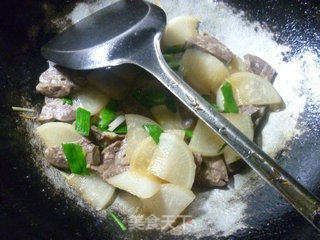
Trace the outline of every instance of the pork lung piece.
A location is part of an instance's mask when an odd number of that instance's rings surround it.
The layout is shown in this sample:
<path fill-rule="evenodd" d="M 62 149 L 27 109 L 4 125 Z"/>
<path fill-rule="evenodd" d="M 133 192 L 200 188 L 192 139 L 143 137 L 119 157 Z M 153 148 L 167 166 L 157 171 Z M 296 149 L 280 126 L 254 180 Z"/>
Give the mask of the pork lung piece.
<path fill-rule="evenodd" d="M 257 106 L 250 105 L 246 106 L 240 106 L 239 109 L 239 113 L 244 113 L 250 115 L 253 122 L 255 128 L 258 127 L 262 119 L 269 110 L 269 107 L 267 106 Z"/>
<path fill-rule="evenodd" d="M 75 74 L 69 73 L 67 71 L 63 71 L 54 66 L 52 66 L 40 75 L 39 79 L 39 83 L 36 87 L 36 90 L 46 96 L 58 98 L 67 96 L 79 89 L 78 85 L 74 83 L 74 81 L 77 77 L 76 78 Z"/>
<path fill-rule="evenodd" d="M 206 51 L 219 59 L 224 62 L 228 64 L 233 59 L 234 55 L 225 45 L 215 38 L 206 34 L 202 35 L 199 35 L 195 37 L 188 40 L 187 43 L 187 47 L 195 46 L 205 51 Z"/>
<path fill-rule="evenodd" d="M 69 166 L 67 162 L 66 158 L 61 145 L 55 145 L 57 146 L 53 146 L 46 149 L 44 154 L 47 161 L 52 165 L 58 168 L 66 170 L 69 170 Z M 92 165 L 92 166 L 100 164 L 100 152 L 98 146 L 97 146 L 93 144 L 86 138 L 82 137 L 80 140 L 73 142 L 81 146 L 82 148 L 86 153 L 86 160 L 87 164 Z"/>
<path fill-rule="evenodd" d="M 125 135 L 120 135 L 113 132 L 108 132 L 100 131 L 96 126 L 92 125 L 91 128 L 91 133 L 97 144 L 102 147 L 106 147 L 111 144 L 117 141 L 122 140 L 125 138 Z"/>
<path fill-rule="evenodd" d="M 42 108 L 41 112 L 38 118 L 38 121 L 43 122 L 48 122 L 58 120 L 58 121 L 69 122 L 75 120 L 76 116 L 76 109 L 71 105 L 66 103 L 62 100 L 58 98 L 47 98 L 46 96 L 45 100 L 45 104 Z"/>
<path fill-rule="evenodd" d="M 102 150 L 101 155 L 101 164 L 97 166 L 90 166 L 90 169 L 98 173 L 104 180 L 128 170 L 129 166 L 129 162 L 126 158 L 126 139 L 121 140 L 123 141 L 117 141 Z"/>
<path fill-rule="evenodd" d="M 57 146 L 53 146 L 46 149 L 44 153 L 46 160 L 52 165 L 60 169 L 67 170 L 69 170 L 69 166 L 68 164 L 61 145 L 55 145 Z"/>
<path fill-rule="evenodd" d="M 272 83 L 273 83 L 274 80 L 277 74 L 277 73 L 267 62 L 260 58 L 256 56 L 250 54 L 246 54 L 244 57 L 245 63 L 250 71 L 253 73 L 265 78 Z"/>
<path fill-rule="evenodd" d="M 202 186 L 210 187 L 219 186 L 217 187 L 222 187 L 226 186 L 229 180 L 228 175 L 227 168 L 223 160 L 220 156 L 216 157 L 207 158 L 203 158 L 198 154 L 194 154 L 195 158 L 195 162 L 197 166 L 196 170 L 195 183 Z"/>

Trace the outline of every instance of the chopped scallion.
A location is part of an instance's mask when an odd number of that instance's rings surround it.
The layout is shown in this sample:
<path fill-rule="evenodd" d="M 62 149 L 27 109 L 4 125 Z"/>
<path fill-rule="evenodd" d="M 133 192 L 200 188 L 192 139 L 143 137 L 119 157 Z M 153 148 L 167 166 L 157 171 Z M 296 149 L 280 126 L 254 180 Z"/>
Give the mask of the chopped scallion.
<path fill-rule="evenodd" d="M 167 61 L 165 62 L 171 62 L 176 61 L 173 55 L 174 54 L 165 54 L 163 55 L 165 60 Z"/>
<path fill-rule="evenodd" d="M 62 97 L 61 100 L 65 103 L 70 104 L 68 105 L 72 105 L 73 102 L 71 98 L 66 97 Z"/>
<path fill-rule="evenodd" d="M 111 99 L 105 108 L 101 111 L 100 116 L 101 119 L 98 125 L 98 128 L 102 131 L 106 130 L 108 127 L 109 123 L 111 123 L 116 117 L 116 112 L 118 107 L 118 103 L 116 100 L 112 99 Z"/>
<path fill-rule="evenodd" d="M 131 92 L 132 96 L 142 105 L 146 107 L 153 107 L 158 105 L 165 104 L 172 112 L 176 112 L 177 110 L 174 99 L 172 97 L 165 95 L 167 94 L 163 91 L 155 89 L 148 89 L 144 91 L 139 90 L 135 90 Z"/>
<path fill-rule="evenodd" d="M 234 98 L 232 89 L 232 85 L 228 82 L 226 81 L 221 88 L 221 90 L 223 97 L 224 101 L 223 105 L 224 107 L 224 111 L 228 113 L 238 113 L 238 107 Z"/>
<path fill-rule="evenodd" d="M 90 112 L 82 108 L 78 107 L 76 113 L 76 117 L 75 130 L 82 135 L 87 136 L 89 136 L 90 126 Z"/>
<path fill-rule="evenodd" d="M 205 100 L 211 104 L 212 103 L 210 95 L 203 94 L 202 96 Z"/>
<path fill-rule="evenodd" d="M 109 211 L 108 212 L 108 213 L 113 219 L 120 227 L 124 232 L 125 230 L 126 232 L 127 228 L 122 222 L 113 212 Z"/>
<path fill-rule="evenodd" d="M 163 134 L 163 130 L 157 125 L 153 125 L 146 124 L 142 125 L 143 129 L 150 135 L 157 144 L 159 143 L 159 139 L 162 132 Z"/>
<path fill-rule="evenodd" d="M 27 115 L 23 114 L 19 114 L 20 117 L 26 119 L 33 120 L 37 118 L 34 116 Z"/>
<path fill-rule="evenodd" d="M 157 90 L 153 89 L 150 90 L 145 92 L 144 97 L 146 102 L 151 105 L 154 106 L 162 104 L 166 99 L 165 93 L 162 91 Z"/>
<path fill-rule="evenodd" d="M 172 61 L 174 62 L 168 62 L 168 64 L 172 70 L 177 71 L 179 70 L 180 64 L 176 61 Z"/>
<path fill-rule="evenodd" d="M 162 49 L 162 53 L 165 54 L 175 54 L 179 53 L 184 52 L 185 49 L 184 46 L 180 45 L 176 45 L 168 47 L 163 47 Z"/>
<path fill-rule="evenodd" d="M 177 62 L 177 61 L 173 55 L 174 54 L 165 54 L 163 55 L 166 61 L 170 67 L 171 68 L 175 71 L 179 71 L 178 70 L 180 66 L 179 62 Z"/>
<path fill-rule="evenodd" d="M 27 108 L 19 107 L 12 106 L 12 110 L 15 111 L 30 112 L 36 112 L 34 111 L 36 110 Z"/>
<path fill-rule="evenodd" d="M 191 138 L 192 138 L 193 134 L 193 131 L 189 130 L 184 129 L 186 130 L 184 130 L 185 132 L 186 137 Z"/>
<path fill-rule="evenodd" d="M 70 172 L 81 175 L 90 175 L 89 171 L 86 167 L 85 153 L 80 145 L 73 143 L 63 143 L 62 146 L 63 151 L 65 155 L 70 168 Z"/>
<path fill-rule="evenodd" d="M 127 132 L 127 127 L 125 124 L 124 126 L 120 126 L 113 131 L 114 133 L 119 134 L 126 134 Z"/>
<path fill-rule="evenodd" d="M 165 102 L 166 98 L 165 94 L 163 91 L 152 89 L 151 89 L 144 91 L 136 90 L 132 92 L 132 96 L 142 105 L 146 107 L 151 107 L 162 104 Z"/>
<path fill-rule="evenodd" d="M 227 145 L 225 142 L 222 146 L 221 144 L 221 146 L 218 150 L 217 153 L 220 154 Z"/>

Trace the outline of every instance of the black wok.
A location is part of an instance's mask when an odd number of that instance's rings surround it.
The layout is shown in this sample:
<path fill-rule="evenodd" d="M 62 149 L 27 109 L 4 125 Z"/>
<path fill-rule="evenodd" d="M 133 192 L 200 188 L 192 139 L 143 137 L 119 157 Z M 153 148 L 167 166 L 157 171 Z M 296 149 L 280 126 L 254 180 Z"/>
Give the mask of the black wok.
<path fill-rule="evenodd" d="M 75 200 L 66 196 L 64 191 L 54 185 L 42 174 L 42 170 L 35 165 L 32 141 L 26 131 L 26 126 L 16 113 L 11 111 L 11 106 L 22 106 L 29 102 L 39 107 L 44 98 L 34 91 L 38 77 L 48 65 L 40 55 L 40 47 L 50 39 L 56 31 L 47 21 L 71 11 L 77 1 L 33 1 L 3 0 L 0 4 L 0 100 L 1 122 L 0 126 L 1 146 L 0 156 L 1 172 L 1 208 L 0 223 L 1 239 L 118 239 L 122 238 L 133 239 L 179 239 L 179 237 L 152 232 L 145 233 L 136 231 L 131 233 L 122 232 L 110 219 L 104 221 L 75 204 Z M 315 54 L 314 64 L 320 69 L 320 4 L 312 1 L 272 1 L 226 1 L 235 11 L 244 10 L 246 19 L 263 23 L 275 33 L 275 40 L 279 43 L 289 45 L 292 49 L 284 54 L 283 61 L 288 62 L 306 49 Z M 289 204 L 267 185 L 263 185 L 246 197 L 248 204 L 245 213 L 245 227 L 225 238 L 232 239 L 315 239 L 319 237 L 315 231 Z M 319 92 L 311 91 L 320 87 L 320 81 L 316 85 L 308 78 L 313 74 L 307 74 L 303 80 L 305 87 L 300 94 L 307 99 L 297 124 L 304 129 L 303 133 L 287 142 L 285 147 L 278 151 L 275 157 L 285 169 L 316 195 L 320 197 L 320 122 L 319 118 L 320 110 Z M 224 238 L 215 235 L 204 239 Z M 305 72 L 309 69 L 305 64 Z"/>

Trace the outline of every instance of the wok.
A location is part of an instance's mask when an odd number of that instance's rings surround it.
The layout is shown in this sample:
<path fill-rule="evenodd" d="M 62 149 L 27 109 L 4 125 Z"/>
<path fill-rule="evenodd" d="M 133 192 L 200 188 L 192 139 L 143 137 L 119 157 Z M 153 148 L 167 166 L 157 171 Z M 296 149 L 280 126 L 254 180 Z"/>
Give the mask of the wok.
<path fill-rule="evenodd" d="M 11 106 L 34 106 L 39 109 L 44 98 L 35 92 L 38 77 L 47 67 L 47 63 L 40 55 L 40 47 L 50 39 L 55 33 L 79 18 L 78 13 L 89 14 L 96 7 L 102 6 L 104 1 L 58 1 L 30 1 L 6 0 L 0 2 L 0 35 L 1 123 L 0 127 L 1 145 L 0 158 L 1 168 L 1 239 L 178 239 L 192 239 L 196 238 L 215 239 L 317 239 L 318 235 L 294 209 L 270 187 L 266 185 L 248 168 L 243 168 L 235 178 L 228 190 L 214 190 L 198 189 L 199 196 L 191 208 L 194 220 L 201 219 L 196 226 L 167 233 L 162 233 L 155 231 L 143 232 L 139 231 L 121 232 L 118 227 L 111 219 L 91 210 L 70 190 L 53 169 L 41 163 L 40 147 L 32 134 L 33 122 L 23 120 L 11 110 Z M 245 45 L 252 41 L 248 49 L 269 61 L 279 73 L 275 86 L 285 101 L 287 107 L 284 111 L 271 114 L 263 132 L 259 131 L 258 140 L 269 154 L 273 155 L 285 169 L 316 195 L 320 197 L 320 130 L 319 126 L 320 102 L 320 58 L 319 41 L 320 6 L 310 1 L 209 1 L 163 1 L 164 7 L 168 6 L 168 17 L 183 13 L 198 15 L 203 22 L 203 28 L 218 37 L 226 44 L 240 53 Z M 72 12 L 68 19 L 63 17 Z M 209 22 L 215 22 L 213 28 Z M 210 218 L 205 210 L 212 214 Z M 217 202 L 218 196 L 223 197 Z"/>

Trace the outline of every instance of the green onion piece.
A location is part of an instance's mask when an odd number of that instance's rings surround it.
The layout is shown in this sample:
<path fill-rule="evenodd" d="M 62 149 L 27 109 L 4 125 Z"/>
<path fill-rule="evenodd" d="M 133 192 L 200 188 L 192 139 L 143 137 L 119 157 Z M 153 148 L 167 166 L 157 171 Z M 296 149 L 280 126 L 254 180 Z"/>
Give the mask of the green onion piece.
<path fill-rule="evenodd" d="M 65 103 L 70 104 L 68 105 L 72 105 L 73 102 L 71 98 L 63 97 L 60 99 Z"/>
<path fill-rule="evenodd" d="M 124 232 L 125 230 L 126 232 L 127 228 L 122 222 L 113 212 L 109 211 L 108 212 L 108 213 L 113 219 L 120 227 Z"/>
<path fill-rule="evenodd" d="M 76 119 L 75 130 L 82 135 L 87 136 L 89 136 L 90 126 L 90 112 L 82 108 L 78 107 L 76 113 Z"/>
<path fill-rule="evenodd" d="M 151 105 L 154 106 L 159 105 L 164 103 L 166 99 L 165 93 L 163 91 L 155 90 L 151 89 L 151 90 L 145 92 L 144 97 L 146 102 Z"/>
<path fill-rule="evenodd" d="M 159 143 L 159 139 L 162 132 L 163 134 L 163 130 L 157 125 L 153 125 L 146 124 L 142 125 L 143 129 L 150 135 L 157 144 Z"/>
<path fill-rule="evenodd" d="M 170 67 L 171 68 L 175 71 L 179 71 L 178 70 L 180 66 L 179 62 L 177 62 L 173 55 L 174 54 L 165 54 L 163 55 L 166 61 Z"/>
<path fill-rule="evenodd" d="M 132 92 L 132 96 L 142 105 L 146 107 L 151 107 L 165 103 L 166 97 L 164 92 L 159 90 L 151 89 L 152 90 L 147 90 L 143 92 L 139 90 L 136 90 Z"/>
<path fill-rule="evenodd" d="M 162 47 L 162 53 L 165 54 L 175 54 L 179 53 L 184 52 L 185 49 L 183 45 L 173 45 L 175 46 L 167 47 Z"/>
<path fill-rule="evenodd" d="M 80 145 L 73 143 L 62 143 L 62 148 L 65 155 L 70 168 L 71 172 L 74 173 L 81 175 L 90 175 L 89 171 L 86 167 L 85 153 Z"/>
<path fill-rule="evenodd" d="M 180 64 L 176 61 L 172 62 L 168 62 L 168 64 L 172 70 L 177 71 L 179 70 L 180 66 Z"/>
<path fill-rule="evenodd" d="M 207 102 L 211 104 L 212 103 L 210 95 L 203 94 L 202 96 Z"/>
<path fill-rule="evenodd" d="M 208 95 L 204 95 L 206 94 L 202 95 L 202 96 L 207 102 L 211 104 L 214 109 L 219 112 L 223 112 L 222 111 L 217 104 L 216 104 L 212 101 L 210 96 Z"/>
<path fill-rule="evenodd" d="M 221 88 L 222 93 L 224 100 L 224 111 L 230 113 L 238 113 L 238 107 L 234 98 L 232 89 L 232 85 L 228 82 L 226 81 Z"/>
<path fill-rule="evenodd" d="M 178 112 L 177 111 L 177 108 L 175 102 L 173 98 L 168 97 L 165 102 L 165 104 L 169 110 L 170 110 L 174 113 Z"/>
<path fill-rule="evenodd" d="M 121 126 L 120 126 L 116 128 L 113 132 L 117 134 L 126 134 L 127 132 L 127 126 L 125 125 Z"/>
<path fill-rule="evenodd" d="M 186 137 L 191 138 L 192 138 L 193 134 L 193 131 L 189 130 L 184 129 L 186 130 L 184 130 L 185 132 Z"/>
<path fill-rule="evenodd" d="M 99 130 L 103 131 L 107 130 L 108 125 L 116 118 L 116 112 L 118 107 L 118 103 L 116 100 L 112 99 L 111 99 L 104 109 L 101 111 L 100 116 L 101 119 L 98 125 Z"/>
<path fill-rule="evenodd" d="M 12 110 L 15 111 L 30 112 L 36 112 L 34 111 L 36 110 L 27 108 L 19 107 L 12 106 Z"/>
<path fill-rule="evenodd" d="M 171 62 L 176 61 L 173 55 L 174 54 L 165 54 L 163 55 L 165 60 L 167 61 L 165 62 Z"/>
<path fill-rule="evenodd" d="M 217 152 L 219 155 L 222 151 L 227 145 L 225 142 L 218 150 Z"/>

